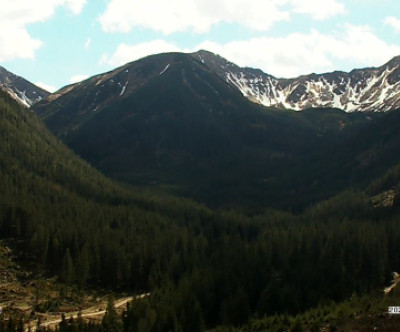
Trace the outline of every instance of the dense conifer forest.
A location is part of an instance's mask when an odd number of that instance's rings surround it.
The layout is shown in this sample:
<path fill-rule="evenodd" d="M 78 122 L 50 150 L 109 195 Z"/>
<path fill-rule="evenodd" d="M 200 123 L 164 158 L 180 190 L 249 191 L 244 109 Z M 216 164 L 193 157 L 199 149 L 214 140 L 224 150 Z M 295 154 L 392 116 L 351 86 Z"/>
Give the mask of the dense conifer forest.
<path fill-rule="evenodd" d="M 280 317 L 299 314 L 318 306 L 379 290 L 389 281 L 391 272 L 400 269 L 400 242 L 399 203 L 396 198 L 392 207 L 374 206 L 371 196 L 399 185 L 399 167 L 395 167 L 369 185 L 366 191 L 349 190 L 308 208 L 299 214 L 265 209 L 262 214 L 244 215 L 232 210 L 212 210 L 187 199 L 156 195 L 124 186 L 107 179 L 88 164 L 77 157 L 53 136 L 33 114 L 21 108 L 7 95 L 0 93 L 0 237 L 7 240 L 18 253 L 19 259 L 38 276 L 57 276 L 58 280 L 71 289 L 80 290 L 98 288 L 135 294 L 150 292 L 150 298 L 132 303 L 120 318 L 113 310 L 111 302 L 101 324 L 88 324 L 79 319 L 73 322 L 61 321 L 58 331 L 200 331 L 244 326 L 258 317 Z M 20 331 L 24 317 L 6 317 L 2 314 L 0 322 L 0 331 Z"/>

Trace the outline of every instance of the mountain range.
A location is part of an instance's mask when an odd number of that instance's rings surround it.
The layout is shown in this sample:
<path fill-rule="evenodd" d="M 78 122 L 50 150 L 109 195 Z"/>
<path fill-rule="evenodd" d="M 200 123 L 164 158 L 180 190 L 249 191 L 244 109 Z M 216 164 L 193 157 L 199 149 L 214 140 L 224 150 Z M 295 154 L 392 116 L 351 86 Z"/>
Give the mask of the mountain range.
<path fill-rule="evenodd" d="M 400 107 L 400 56 L 394 58 L 383 66 L 376 68 L 355 69 L 349 73 L 338 71 L 329 73 L 305 75 L 290 79 L 280 79 L 265 73 L 258 69 L 240 67 L 225 59 L 206 51 L 199 51 L 193 55 L 212 69 L 227 82 L 238 89 L 245 97 L 254 102 L 270 107 L 271 106 L 299 111 L 310 108 L 337 108 L 347 112 L 362 111 L 390 111 Z"/>
<path fill-rule="evenodd" d="M 191 54 L 169 53 L 150 56 L 61 89 L 32 107 L 53 133 L 60 137 L 68 146 L 106 175 L 121 181 L 155 188 L 194 198 L 211 205 L 230 204 L 288 206 L 303 205 L 331 195 L 349 186 L 358 185 L 385 171 L 373 156 L 379 154 L 376 147 L 364 144 L 381 121 L 384 102 L 373 112 L 347 112 L 324 105 L 295 112 L 277 106 L 267 107 L 243 95 L 243 91 L 230 78 L 246 71 L 245 77 L 262 73 L 252 69 L 242 69 L 211 53 L 202 51 Z M 396 88 L 398 83 L 395 79 L 397 59 L 393 59 L 388 67 L 350 74 L 349 76 L 365 76 L 371 72 L 392 72 L 384 79 Z M 330 80 L 335 83 L 343 73 L 332 73 Z M 390 122 L 387 129 L 397 138 L 396 129 Z M 396 163 L 397 159 L 392 156 L 385 168 Z M 364 130 L 365 140 L 357 135 Z"/>
<path fill-rule="evenodd" d="M 400 104 L 400 56 L 394 58 L 382 66 L 374 68 L 355 69 L 348 73 L 340 71 L 318 74 L 314 73 L 293 78 L 277 78 L 258 69 L 246 67 L 241 67 L 218 55 L 207 51 L 201 50 L 190 55 L 199 60 L 217 74 L 230 85 L 241 92 L 247 98 L 251 101 L 269 107 L 274 107 L 299 111 L 310 108 L 337 108 L 347 112 L 362 111 L 372 111 L 377 112 L 388 111 L 399 108 Z M 0 67 L 0 87 L 24 105 L 29 107 L 33 104 L 48 96 L 48 92 L 32 84 L 26 80 Z M 59 95 L 71 90 L 75 84 L 62 89 L 50 98 L 55 99 Z M 123 92 L 125 85 L 118 86 L 121 96 Z M 121 70 L 122 67 L 109 73 L 110 75 Z"/>
<path fill-rule="evenodd" d="M 213 206 L 228 204 L 285 207 L 304 206 L 334 194 L 350 186 L 363 186 L 396 164 L 397 128 L 390 111 L 396 109 L 400 96 L 398 92 L 400 57 L 394 58 L 382 67 L 354 70 L 350 73 L 336 72 L 318 75 L 313 74 L 293 79 L 277 79 L 256 69 L 242 68 L 206 50 L 190 54 L 168 53 L 153 55 L 127 64 L 109 72 L 97 75 L 78 83 L 67 86 L 52 94 L 43 94 L 31 108 L 46 124 L 48 128 L 78 154 L 106 175 L 120 181 L 191 197 Z M 3 81 L 9 82 L 6 91 L 22 91 L 21 85 L 11 84 L 24 80 L 8 72 Z M 38 94 L 27 81 L 28 90 Z M 29 106 L 32 101 L 29 97 L 24 104 Z M 382 157 L 388 164 L 381 164 Z M 10 93 L 16 99 L 17 93 Z"/>

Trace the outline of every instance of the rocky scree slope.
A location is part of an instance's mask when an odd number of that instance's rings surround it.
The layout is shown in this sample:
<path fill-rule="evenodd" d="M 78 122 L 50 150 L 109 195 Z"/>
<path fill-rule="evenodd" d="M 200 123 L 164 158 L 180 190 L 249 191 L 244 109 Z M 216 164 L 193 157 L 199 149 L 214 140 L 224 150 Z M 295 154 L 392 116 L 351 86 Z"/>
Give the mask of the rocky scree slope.
<path fill-rule="evenodd" d="M 310 108 L 337 108 L 347 112 L 366 111 L 384 112 L 400 108 L 400 56 L 394 58 L 383 66 L 376 68 L 355 69 L 349 73 L 338 71 L 329 73 L 305 75 L 290 79 L 277 78 L 258 69 L 240 67 L 233 63 L 215 54 L 205 51 L 200 51 L 192 54 L 211 68 L 228 83 L 240 90 L 242 94 L 250 100 L 268 107 L 272 106 L 299 111 Z"/>

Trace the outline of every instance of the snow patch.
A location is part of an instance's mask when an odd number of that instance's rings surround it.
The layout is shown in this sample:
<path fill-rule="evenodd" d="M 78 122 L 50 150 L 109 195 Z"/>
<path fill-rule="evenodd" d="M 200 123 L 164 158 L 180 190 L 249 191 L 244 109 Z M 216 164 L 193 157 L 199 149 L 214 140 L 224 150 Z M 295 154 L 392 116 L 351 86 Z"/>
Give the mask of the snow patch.
<path fill-rule="evenodd" d="M 124 86 L 123 86 L 119 96 L 121 96 L 125 93 L 127 85 L 128 85 L 129 81 L 128 80 Z"/>
<path fill-rule="evenodd" d="M 159 75 L 161 75 L 167 71 L 170 65 L 169 63 L 160 73 Z"/>
<path fill-rule="evenodd" d="M 332 79 L 321 76 L 316 78 L 294 79 L 289 82 L 273 78 L 268 75 L 254 74 L 236 66 L 233 70 L 220 66 L 224 71 L 224 77 L 227 82 L 238 89 L 243 95 L 251 101 L 268 107 L 275 106 L 299 111 L 311 107 L 333 107 L 341 109 L 346 112 L 365 111 L 387 111 L 400 107 L 400 81 L 390 85 L 388 78 L 398 67 L 363 72 L 354 77 L 350 74 L 344 74 Z"/>

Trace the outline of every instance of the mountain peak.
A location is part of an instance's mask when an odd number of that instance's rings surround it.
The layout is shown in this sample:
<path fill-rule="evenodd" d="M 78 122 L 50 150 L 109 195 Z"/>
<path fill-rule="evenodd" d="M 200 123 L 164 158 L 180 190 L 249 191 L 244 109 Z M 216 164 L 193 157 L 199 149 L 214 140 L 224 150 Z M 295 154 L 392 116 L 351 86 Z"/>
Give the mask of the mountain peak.
<path fill-rule="evenodd" d="M 200 55 L 213 56 L 220 57 L 220 56 L 210 51 L 203 49 L 201 49 L 199 50 L 190 54 L 195 55 Z"/>
<path fill-rule="evenodd" d="M 383 66 L 387 66 L 392 67 L 395 66 L 400 66 L 400 55 L 394 57 Z"/>

